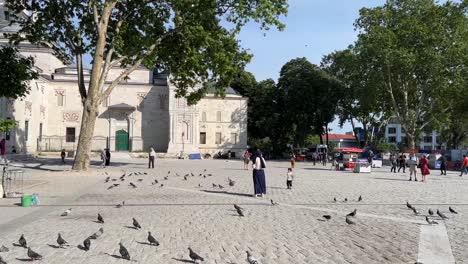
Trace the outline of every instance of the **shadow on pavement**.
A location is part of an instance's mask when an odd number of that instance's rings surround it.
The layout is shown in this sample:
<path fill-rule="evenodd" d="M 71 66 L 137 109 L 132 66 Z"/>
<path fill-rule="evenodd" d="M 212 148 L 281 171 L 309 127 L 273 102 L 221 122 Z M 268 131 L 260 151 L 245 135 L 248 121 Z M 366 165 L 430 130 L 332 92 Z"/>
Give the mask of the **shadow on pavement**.
<path fill-rule="evenodd" d="M 172 258 L 172 259 L 180 262 L 189 263 L 196 263 L 194 261 L 185 259 Z"/>
<path fill-rule="evenodd" d="M 250 194 L 241 193 L 237 193 L 225 191 L 217 191 L 205 190 L 201 190 L 204 192 L 209 193 L 222 194 L 226 194 L 235 196 L 252 197 L 252 195 Z"/>

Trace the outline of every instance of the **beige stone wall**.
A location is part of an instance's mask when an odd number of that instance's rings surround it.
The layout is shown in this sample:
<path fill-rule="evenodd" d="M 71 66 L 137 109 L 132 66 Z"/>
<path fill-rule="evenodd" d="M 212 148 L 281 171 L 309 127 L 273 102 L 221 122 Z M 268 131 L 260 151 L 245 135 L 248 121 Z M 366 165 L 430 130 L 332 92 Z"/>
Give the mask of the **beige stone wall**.
<path fill-rule="evenodd" d="M 65 66 L 62 61 L 61 61 L 52 54 L 47 52 L 40 52 L 28 50 L 26 51 L 21 49 L 20 53 L 26 56 L 30 56 L 34 58 L 35 62 L 35 66 L 41 69 L 43 74 L 49 74 L 54 73 L 55 69 L 60 68 Z"/>
<path fill-rule="evenodd" d="M 224 152 L 230 150 L 236 153 L 237 158 L 244 151 L 247 145 L 247 99 L 236 97 L 227 97 L 224 99 L 213 97 L 208 97 L 201 100 L 197 105 L 199 113 L 199 133 L 206 133 L 206 144 L 199 144 L 200 152 L 204 154 L 207 153 L 213 154 L 219 151 Z M 216 141 L 216 133 L 221 133 L 221 141 L 218 145 Z M 221 119 L 219 122 L 218 118 L 219 113 Z M 205 120 L 202 119 L 206 116 Z"/>

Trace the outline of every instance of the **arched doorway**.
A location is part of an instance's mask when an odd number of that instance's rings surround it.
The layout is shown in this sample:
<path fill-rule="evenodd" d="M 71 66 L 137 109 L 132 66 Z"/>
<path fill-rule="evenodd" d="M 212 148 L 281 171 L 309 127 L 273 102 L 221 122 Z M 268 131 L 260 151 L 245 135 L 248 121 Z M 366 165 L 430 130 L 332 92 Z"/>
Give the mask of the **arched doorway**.
<path fill-rule="evenodd" d="M 129 133 L 122 129 L 117 131 L 116 132 L 116 151 L 123 151 L 121 150 L 128 151 L 129 149 Z"/>

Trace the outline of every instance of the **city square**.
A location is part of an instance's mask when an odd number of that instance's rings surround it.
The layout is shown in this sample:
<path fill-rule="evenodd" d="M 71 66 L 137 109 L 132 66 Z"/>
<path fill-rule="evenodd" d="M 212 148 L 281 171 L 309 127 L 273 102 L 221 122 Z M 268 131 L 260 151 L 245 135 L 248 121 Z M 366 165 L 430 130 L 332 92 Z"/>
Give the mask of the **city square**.
<path fill-rule="evenodd" d="M 187 247 L 191 248 L 205 259 L 205 263 L 245 263 L 247 249 L 261 263 L 417 263 L 463 263 L 468 257 L 465 247 L 467 240 L 467 179 L 452 171 L 445 176 L 431 175 L 427 183 L 407 181 L 407 175 L 400 173 L 390 173 L 388 167 L 375 169 L 371 174 L 358 174 L 347 171 L 333 171 L 329 166 L 313 165 L 309 162 L 299 162 L 294 170 L 295 177 L 292 190 L 286 189 L 285 174 L 290 162 L 266 161 L 267 196 L 263 198 L 253 198 L 252 170 L 245 171 L 240 160 L 185 160 L 157 159 L 155 169 L 147 169 L 146 159 L 131 158 L 126 154 L 116 156 L 113 166 L 86 173 L 69 171 L 66 166 L 49 159 L 42 160 L 41 170 L 25 168 L 26 172 L 34 180 L 29 188 L 25 179 L 26 192 L 39 194 L 41 205 L 29 208 L 17 207 L 18 199 L 1 199 L 0 242 L 11 250 L 1 255 L 10 263 L 19 263 L 28 259 L 25 248 L 13 246 L 23 233 L 31 248 L 43 256 L 42 263 L 122 263 L 118 250 L 121 241 L 128 250 L 132 260 L 140 263 L 179 263 L 190 262 Z M 83 251 L 78 247 L 86 237 L 96 232 L 102 226 L 105 234 L 92 242 L 90 251 Z M 424 219 L 429 208 L 441 211 L 450 218 L 443 220 L 437 216 L 431 217 L 439 225 L 428 225 Z M 159 247 L 148 245 L 146 239 L 149 230 L 159 242 Z M 57 232 L 71 245 L 66 248 L 57 248 Z M 345 222 L 345 215 L 356 209 L 357 213 L 351 225 Z M 232 204 L 243 207 L 245 216 L 240 218 Z M 139 231 L 132 228 L 132 216 L 143 226 Z M 406 207 L 407 200 L 420 212 L 416 215 Z M 96 222 L 98 212 L 104 219 L 104 225 Z M 72 209 L 69 216 L 59 216 L 68 208 Z M 449 206 L 457 210 L 459 214 L 452 214 L 447 210 Z M 16 165 L 30 167 L 37 163 L 29 162 Z M 322 215 L 331 215 L 331 220 L 324 219 Z M 108 190 L 115 182 L 121 185 Z M 236 182 L 229 187 L 228 178 Z M 130 187 L 129 182 L 134 183 L 138 188 Z M 124 200 L 125 206 L 116 208 Z M 121 181 L 124 172 L 128 175 Z M 271 199 L 279 205 L 272 205 Z"/>

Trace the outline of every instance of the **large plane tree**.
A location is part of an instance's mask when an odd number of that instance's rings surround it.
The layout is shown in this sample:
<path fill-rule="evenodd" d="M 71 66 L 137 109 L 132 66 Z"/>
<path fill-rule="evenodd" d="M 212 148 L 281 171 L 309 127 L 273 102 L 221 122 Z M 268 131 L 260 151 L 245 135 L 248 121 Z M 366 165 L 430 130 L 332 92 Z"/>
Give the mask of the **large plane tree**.
<path fill-rule="evenodd" d="M 141 64 L 153 69 L 169 71 L 173 82 L 177 87 L 177 95 L 186 97 L 191 104 L 203 97 L 205 89 L 191 90 L 196 85 L 210 83 L 222 94 L 225 88 L 250 59 L 250 55 L 240 47 L 236 37 L 242 27 L 251 20 L 256 21 L 263 30 L 273 26 L 280 28 L 284 26 L 279 20 L 281 16 L 287 13 L 287 0 L 51 0 L 7 0 L 7 7 L 16 13 L 27 14 L 18 20 L 22 28 L 16 38 L 17 42 L 26 39 L 33 43 L 50 45 L 60 57 L 75 60 L 78 70 L 78 86 L 83 107 L 80 135 L 73 170 L 83 170 L 89 167 L 91 145 L 99 105 L 102 100 L 111 94 L 113 89 Z M 92 56 L 92 68 L 89 82 L 85 82 L 83 71 L 83 59 L 86 54 Z M 123 70 L 119 76 L 109 82 L 108 75 L 111 68 L 119 65 Z"/>

